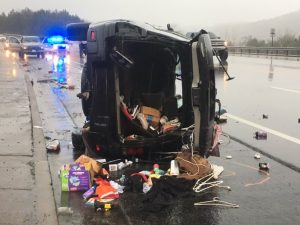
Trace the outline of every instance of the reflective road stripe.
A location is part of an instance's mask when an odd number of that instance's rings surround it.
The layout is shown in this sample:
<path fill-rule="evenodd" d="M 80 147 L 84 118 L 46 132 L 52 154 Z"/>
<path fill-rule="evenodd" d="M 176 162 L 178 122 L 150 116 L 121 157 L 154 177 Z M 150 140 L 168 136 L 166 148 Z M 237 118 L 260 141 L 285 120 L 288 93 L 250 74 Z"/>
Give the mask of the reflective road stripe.
<path fill-rule="evenodd" d="M 300 144 L 300 139 L 295 138 L 288 135 L 280 132 L 263 126 L 253 122 L 247 120 L 231 114 L 226 113 L 228 114 L 225 114 L 227 117 L 242 123 L 250 126 L 267 132 L 282 138 L 295 143 L 298 144 Z"/>

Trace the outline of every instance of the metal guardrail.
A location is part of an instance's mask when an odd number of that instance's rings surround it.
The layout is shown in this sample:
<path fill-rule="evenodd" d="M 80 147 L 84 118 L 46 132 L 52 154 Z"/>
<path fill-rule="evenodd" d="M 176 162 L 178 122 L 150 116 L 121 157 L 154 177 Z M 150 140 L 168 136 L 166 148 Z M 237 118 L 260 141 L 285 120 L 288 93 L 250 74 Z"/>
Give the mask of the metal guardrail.
<path fill-rule="evenodd" d="M 227 48 L 230 50 L 228 51 L 232 54 L 243 55 L 259 55 L 272 56 L 291 57 L 295 57 L 300 58 L 300 48 L 296 47 L 245 47 L 231 46 Z"/>

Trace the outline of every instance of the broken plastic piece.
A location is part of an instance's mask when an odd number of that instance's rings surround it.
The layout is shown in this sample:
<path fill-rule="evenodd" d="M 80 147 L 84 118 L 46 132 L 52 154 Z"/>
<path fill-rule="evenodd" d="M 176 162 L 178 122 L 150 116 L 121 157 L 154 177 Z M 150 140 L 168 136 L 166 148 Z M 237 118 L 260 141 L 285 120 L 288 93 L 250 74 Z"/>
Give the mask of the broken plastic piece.
<path fill-rule="evenodd" d="M 60 149 L 60 144 L 58 140 L 54 139 L 54 140 L 48 142 L 46 146 L 46 149 L 49 151 L 58 152 Z"/>
<path fill-rule="evenodd" d="M 73 210 L 69 207 L 60 207 L 57 209 L 58 215 L 69 215 L 73 214 Z"/>
<path fill-rule="evenodd" d="M 254 156 L 254 158 L 259 159 L 261 158 L 260 154 L 258 153 L 257 152 Z"/>
<path fill-rule="evenodd" d="M 227 159 L 232 159 L 232 156 L 231 155 L 227 155 L 226 158 Z"/>
<path fill-rule="evenodd" d="M 264 170 L 268 171 L 270 168 L 270 164 L 268 163 L 259 163 L 259 168 L 260 170 Z"/>
<path fill-rule="evenodd" d="M 264 114 L 262 115 L 263 119 L 268 119 L 268 115 Z"/>
<path fill-rule="evenodd" d="M 267 132 L 263 131 L 257 131 L 253 134 L 255 134 L 255 138 L 258 140 L 266 140 L 267 138 Z"/>

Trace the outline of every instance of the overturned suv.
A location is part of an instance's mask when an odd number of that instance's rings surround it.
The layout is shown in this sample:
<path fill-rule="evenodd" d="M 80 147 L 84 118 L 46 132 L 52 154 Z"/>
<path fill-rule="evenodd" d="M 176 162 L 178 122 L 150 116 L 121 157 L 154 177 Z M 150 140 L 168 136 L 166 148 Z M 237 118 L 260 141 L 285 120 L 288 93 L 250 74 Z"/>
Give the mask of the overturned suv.
<path fill-rule="evenodd" d="M 194 150 L 203 155 L 211 148 L 214 131 L 215 107 L 216 96 L 215 79 L 212 48 L 209 35 L 203 30 L 191 40 L 173 31 L 157 29 L 148 24 L 142 24 L 125 20 L 110 21 L 92 24 L 71 24 L 67 26 L 68 39 L 75 41 L 87 41 L 87 62 L 83 70 L 81 82 L 82 102 L 83 111 L 89 121 L 88 141 L 97 155 L 119 156 L 130 155 L 141 157 L 148 157 L 158 152 L 170 152 L 179 151 L 184 144 L 192 145 Z"/>

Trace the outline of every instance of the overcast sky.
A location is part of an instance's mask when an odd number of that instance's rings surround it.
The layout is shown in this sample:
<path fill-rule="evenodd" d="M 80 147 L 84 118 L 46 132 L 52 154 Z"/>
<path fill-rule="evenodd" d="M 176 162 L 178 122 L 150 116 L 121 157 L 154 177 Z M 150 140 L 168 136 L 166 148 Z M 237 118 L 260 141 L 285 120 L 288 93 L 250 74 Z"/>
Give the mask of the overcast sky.
<path fill-rule="evenodd" d="M 138 20 L 157 25 L 163 25 L 170 23 L 178 27 L 198 27 L 203 28 L 210 26 L 228 23 L 250 22 L 274 17 L 298 10 L 300 10 L 300 0 L 286 0 L 282 1 L 270 0 L 0 0 L 0 10 L 7 12 L 13 9 L 18 10 L 28 7 L 33 10 L 44 9 L 66 9 L 71 13 L 77 15 L 86 20 L 93 22 L 117 18 Z"/>

